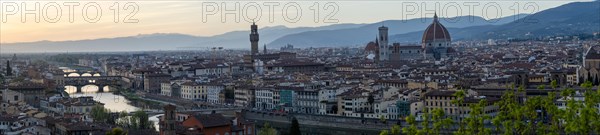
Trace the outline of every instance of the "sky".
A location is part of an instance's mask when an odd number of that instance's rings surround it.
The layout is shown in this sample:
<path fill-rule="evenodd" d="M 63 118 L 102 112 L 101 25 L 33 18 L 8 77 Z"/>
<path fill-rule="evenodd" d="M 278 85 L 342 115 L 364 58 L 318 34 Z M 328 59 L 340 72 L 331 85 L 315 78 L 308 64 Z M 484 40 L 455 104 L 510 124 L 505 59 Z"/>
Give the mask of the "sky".
<path fill-rule="evenodd" d="M 212 36 L 238 30 L 248 30 L 250 23 L 255 22 L 260 28 L 281 25 L 288 27 L 311 27 L 347 23 L 372 23 L 384 20 L 402 20 L 427 17 L 432 17 L 435 12 L 440 17 L 449 17 L 473 15 L 491 19 L 524 13 L 530 14 L 575 1 L 557 0 L 519 1 L 506 0 L 484 1 L 453 1 L 449 0 L 435 1 L 428 0 L 422 1 L 403 1 L 383 0 L 369 1 L 365 0 L 325 1 L 206 1 L 180 0 L 158 0 L 114 1 L 103 0 L 99 1 L 90 0 L 78 1 L 8 1 L 2 0 L 0 4 L 0 43 L 30 42 L 46 40 L 53 41 L 61 41 L 119 37 L 158 33 L 177 33 L 198 36 Z"/>

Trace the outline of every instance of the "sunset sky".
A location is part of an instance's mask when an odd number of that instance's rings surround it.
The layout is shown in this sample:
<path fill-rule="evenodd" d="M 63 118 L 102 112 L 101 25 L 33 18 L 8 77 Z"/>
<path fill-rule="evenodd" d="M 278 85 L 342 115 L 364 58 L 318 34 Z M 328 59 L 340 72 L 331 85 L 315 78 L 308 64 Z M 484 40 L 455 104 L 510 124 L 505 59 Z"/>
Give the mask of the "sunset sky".
<path fill-rule="evenodd" d="M 224 10 L 222 6 L 224 2 L 229 11 L 235 8 L 236 1 L 214 1 L 210 2 L 194 1 L 154 1 L 150 0 L 140 1 L 118 1 L 119 9 L 118 22 L 114 22 L 116 8 L 115 1 L 88 1 L 72 2 L 60 1 L 56 2 L 48 1 L 31 2 L 9 1 L 2 0 L 0 8 L 1 13 L 0 32 L 0 43 L 28 42 L 46 40 L 56 41 L 107 38 L 157 33 L 178 33 L 199 36 L 211 36 L 231 31 L 248 29 L 252 19 L 243 18 L 253 18 L 258 14 L 254 5 L 259 5 L 262 11 L 260 19 L 254 19 L 260 27 L 283 25 L 290 27 L 306 26 L 310 27 L 346 23 L 371 23 L 391 19 L 397 20 L 427 17 L 431 17 L 434 10 L 435 1 L 418 2 L 378 1 L 302 1 L 298 2 L 282 1 L 262 1 L 251 3 L 254 1 L 239 1 L 240 8 L 233 12 L 240 12 L 244 15 L 237 14 L 240 21 L 236 22 L 234 16 L 230 14 L 226 16 L 226 22 L 221 22 L 222 17 L 220 12 Z M 436 11 L 440 17 L 449 17 L 469 15 L 468 5 L 476 5 L 472 11 L 474 16 L 482 16 L 487 19 L 493 19 L 497 16 L 503 17 L 512 15 L 516 13 L 534 13 L 533 7 L 538 7 L 537 12 L 571 2 L 573 1 L 535 1 L 531 2 L 519 1 L 485 1 L 476 3 L 472 1 L 439 1 L 440 8 Z M 26 20 L 21 22 L 23 3 L 28 13 L 33 12 L 41 13 L 39 21 L 36 23 L 34 14 L 25 14 Z M 415 5 L 421 8 L 425 7 L 430 11 L 422 12 L 418 8 L 415 15 L 405 11 L 410 10 L 402 7 Z M 129 20 L 133 23 L 124 23 L 123 21 L 135 8 L 140 10 Z M 335 7 L 339 11 L 331 17 L 332 22 L 323 22 L 326 16 L 332 12 Z M 264 5 L 278 5 L 273 8 L 273 21 L 269 22 L 269 7 Z M 78 5 L 73 7 L 73 22 L 69 22 L 69 5 Z M 318 22 L 314 22 L 316 6 L 318 2 L 319 12 Z M 97 13 L 95 7 L 99 7 L 101 11 L 101 18 L 94 20 Z M 289 20 L 283 18 L 283 7 L 288 7 L 287 13 Z M 218 12 L 205 12 L 213 9 L 214 5 L 219 7 Z M 87 7 L 87 18 L 92 20 L 84 20 L 84 7 Z M 493 6 L 498 6 L 503 12 L 497 13 Z M 297 20 L 293 20 L 297 13 L 302 15 Z M 206 20 L 203 20 L 203 14 L 216 13 L 212 15 L 206 15 Z M 299 6 L 302 12 L 296 12 L 295 6 Z M 516 3 L 520 6 L 519 11 L 515 11 Z M 457 12 L 456 5 L 460 6 L 461 12 Z M 485 16 L 484 7 L 489 6 Z M 39 8 L 35 8 L 36 3 L 39 3 Z M 57 4 L 61 10 L 57 10 Z M 246 11 L 243 7 L 248 7 Z M 55 18 L 60 15 L 60 19 Z"/>

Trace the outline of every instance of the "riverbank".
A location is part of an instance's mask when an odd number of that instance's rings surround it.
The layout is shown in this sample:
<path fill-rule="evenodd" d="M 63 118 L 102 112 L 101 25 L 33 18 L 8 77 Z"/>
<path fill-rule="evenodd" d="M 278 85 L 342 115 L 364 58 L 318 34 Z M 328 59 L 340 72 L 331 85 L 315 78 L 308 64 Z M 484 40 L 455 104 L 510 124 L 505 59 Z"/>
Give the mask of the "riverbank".
<path fill-rule="evenodd" d="M 123 96 L 126 99 L 130 101 L 130 104 L 139 108 L 150 109 L 162 109 L 162 103 L 155 101 L 142 98 L 135 93 L 128 90 L 118 90 L 120 91 L 115 91 L 114 94 Z"/>
<path fill-rule="evenodd" d="M 262 126 L 263 123 L 268 122 L 275 128 L 279 131 L 288 131 L 291 124 L 291 119 L 295 116 L 301 126 L 301 130 L 309 133 L 316 134 L 339 134 L 362 135 L 378 134 L 381 130 L 388 129 L 393 124 L 391 121 L 386 124 L 380 122 L 376 122 L 377 120 L 373 119 L 365 120 L 365 119 L 345 117 L 335 116 L 312 115 L 304 114 L 286 114 L 288 115 L 259 112 L 247 111 L 243 111 L 246 119 L 253 120 L 257 122 L 256 126 Z M 307 127 L 303 129 L 302 126 Z"/>

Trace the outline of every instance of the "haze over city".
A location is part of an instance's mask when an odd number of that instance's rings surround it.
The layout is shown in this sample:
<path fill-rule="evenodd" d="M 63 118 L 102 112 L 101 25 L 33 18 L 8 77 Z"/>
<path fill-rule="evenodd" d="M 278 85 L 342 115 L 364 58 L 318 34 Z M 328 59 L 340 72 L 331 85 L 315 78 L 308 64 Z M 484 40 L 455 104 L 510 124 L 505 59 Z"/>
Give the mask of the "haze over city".
<path fill-rule="evenodd" d="M 351 1 L 152 1 L 103 1 L 83 0 L 79 1 L 0 1 L 0 135 L 274 135 L 435 135 L 439 134 L 478 135 L 504 134 L 521 135 L 600 135 L 600 1 Z"/>
<path fill-rule="evenodd" d="M 255 2 L 245 1 L 236 2 L 232 1 L 141 1 L 129 2 L 132 6 L 127 10 L 120 9 L 119 22 L 114 23 L 114 1 L 94 1 L 102 12 L 100 19 L 93 23 L 86 21 L 83 16 L 83 7 L 91 3 L 86 1 L 76 2 L 55 2 L 60 9 L 60 13 L 51 1 L 35 1 L 25 2 L 24 7 L 20 1 L 4 1 L 1 43 L 29 42 L 46 40 L 53 41 L 78 40 L 132 36 L 140 34 L 169 33 L 177 33 L 198 36 L 213 36 L 232 31 L 246 30 L 253 18 L 257 18 L 258 10 L 262 10 L 260 18 L 256 20 L 263 27 L 283 26 L 290 27 L 315 27 L 336 24 L 353 23 L 357 24 L 374 23 L 385 20 L 403 20 L 430 17 L 436 9 L 436 2 L 440 16 L 447 17 L 466 16 L 470 15 L 483 17 L 488 20 L 519 14 L 531 14 L 574 1 L 491 1 L 469 2 L 429 1 L 424 2 L 418 1 L 337 1 L 333 2 L 325 1 L 259 1 Z M 316 2 L 322 9 L 327 2 L 335 5 L 337 12 L 331 17 L 340 21 L 331 22 L 314 21 L 314 8 Z M 204 5 L 210 8 L 215 6 L 220 9 L 224 7 L 231 10 L 235 9 L 237 16 L 232 14 L 222 17 L 219 9 L 214 15 L 208 15 L 203 19 L 203 14 L 211 10 L 203 8 Z M 286 21 L 283 17 L 283 7 L 292 2 L 293 6 L 285 12 L 294 19 L 297 10 L 296 5 L 300 8 L 300 19 L 296 22 Z M 35 21 L 34 15 L 30 14 L 23 18 L 21 8 L 34 9 L 36 3 L 40 4 L 36 11 L 43 11 L 39 21 Z M 93 6 L 85 12 L 94 18 L 98 10 Z M 320 21 L 334 9 L 327 10 L 320 9 Z M 135 19 L 139 22 L 125 23 L 123 21 L 127 15 L 132 15 L 130 19 Z M 417 6 L 414 9 L 402 9 L 403 5 Z M 520 10 L 516 12 L 515 3 L 521 4 Z M 483 14 L 484 6 L 489 7 L 487 15 Z M 15 14 L 11 14 L 13 3 L 16 8 Z M 119 2 L 122 9 L 128 2 Z M 524 4 L 531 4 L 530 9 L 525 9 Z M 503 12 L 497 13 L 496 6 Z M 273 21 L 268 20 L 271 13 Z M 239 4 L 237 9 L 235 7 L 235 3 Z M 268 11 L 271 6 L 274 11 Z M 56 15 L 60 17 L 55 22 Z M 74 9 L 71 14 L 69 8 Z M 69 20 L 72 13 L 73 20 Z M 38 31 L 42 28 L 46 31 Z M 236 17 L 240 19 L 236 22 Z M 255 3 L 260 9 L 256 8 Z M 227 21 L 222 22 L 223 18 Z"/>

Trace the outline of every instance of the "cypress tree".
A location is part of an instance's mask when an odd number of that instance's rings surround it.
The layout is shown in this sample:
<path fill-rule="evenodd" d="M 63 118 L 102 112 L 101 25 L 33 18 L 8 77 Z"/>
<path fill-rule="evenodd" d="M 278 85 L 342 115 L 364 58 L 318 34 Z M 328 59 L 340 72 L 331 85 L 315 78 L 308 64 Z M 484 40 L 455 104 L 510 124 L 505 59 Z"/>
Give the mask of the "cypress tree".
<path fill-rule="evenodd" d="M 6 76 L 12 76 L 12 69 L 10 65 L 10 61 L 7 60 L 6 65 Z"/>
<path fill-rule="evenodd" d="M 301 133 L 298 121 L 295 117 L 292 120 L 292 122 L 290 130 L 290 135 L 301 135 Z"/>

